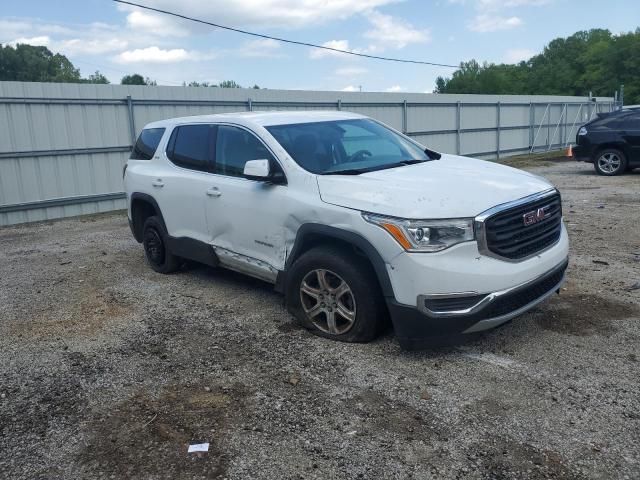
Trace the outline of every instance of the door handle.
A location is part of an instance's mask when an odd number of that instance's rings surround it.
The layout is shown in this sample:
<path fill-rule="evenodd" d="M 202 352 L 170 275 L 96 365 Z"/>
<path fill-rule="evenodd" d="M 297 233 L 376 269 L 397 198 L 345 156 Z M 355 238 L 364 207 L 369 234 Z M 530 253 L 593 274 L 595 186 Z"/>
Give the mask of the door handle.
<path fill-rule="evenodd" d="M 152 181 L 152 186 L 160 188 L 164 186 L 164 181 L 163 183 L 162 179 L 159 179 Z"/>
<path fill-rule="evenodd" d="M 217 187 L 210 187 L 206 192 L 207 195 L 211 197 L 220 197 L 222 194 Z"/>

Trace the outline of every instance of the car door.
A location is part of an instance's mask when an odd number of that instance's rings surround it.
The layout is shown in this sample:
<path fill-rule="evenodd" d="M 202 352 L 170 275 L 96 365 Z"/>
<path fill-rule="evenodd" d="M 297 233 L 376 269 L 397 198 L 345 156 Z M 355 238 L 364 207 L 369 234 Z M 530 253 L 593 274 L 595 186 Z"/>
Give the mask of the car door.
<path fill-rule="evenodd" d="M 630 155 L 629 161 L 637 164 L 640 160 L 640 112 L 634 112 L 626 117 L 620 128 L 622 130 L 621 134 L 623 138 L 627 143 L 629 147 L 628 151 Z"/>
<path fill-rule="evenodd" d="M 210 124 L 192 124 L 176 126 L 173 131 L 162 154 L 165 158 L 151 180 L 153 187 L 153 195 L 161 209 L 168 232 L 172 237 L 181 238 L 185 237 L 205 242 L 209 242 L 209 237 L 205 210 L 209 196 L 207 191 L 210 187 L 215 146 L 215 126 Z"/>
<path fill-rule="evenodd" d="M 248 160 L 267 159 L 271 162 L 271 169 L 281 169 L 274 155 L 254 133 L 240 126 L 220 124 L 217 129 L 217 135 L 215 153 L 215 169 L 209 187 L 216 194 L 208 200 L 206 212 L 211 242 L 222 264 L 229 267 L 269 281 L 274 281 L 277 271 L 284 269 L 285 251 L 284 226 L 286 219 L 287 188 L 285 184 L 278 184 L 262 181 L 249 180 L 243 176 L 244 165 Z"/>

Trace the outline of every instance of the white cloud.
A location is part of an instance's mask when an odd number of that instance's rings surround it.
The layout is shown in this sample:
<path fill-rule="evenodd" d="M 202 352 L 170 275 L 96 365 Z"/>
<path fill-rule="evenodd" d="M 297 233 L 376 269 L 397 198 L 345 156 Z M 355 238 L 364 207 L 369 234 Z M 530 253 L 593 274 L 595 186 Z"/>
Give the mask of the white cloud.
<path fill-rule="evenodd" d="M 120 51 L 128 47 L 130 43 L 126 36 L 131 35 L 131 40 L 138 41 L 140 35 L 133 35 L 129 32 L 115 26 L 97 22 L 77 25 L 74 30 L 63 26 L 42 23 L 38 20 L 29 21 L 21 20 L 0 20 L 0 30 L 5 35 L 7 31 L 15 35 L 14 39 L 7 43 L 14 45 L 18 43 L 27 43 L 31 45 L 42 45 L 46 46 L 55 53 L 59 52 L 66 55 L 101 55 L 106 53 Z"/>
<path fill-rule="evenodd" d="M 167 10 L 229 26 L 241 27 L 252 26 L 261 26 L 271 28 L 298 28 L 325 22 L 345 19 L 357 14 L 365 13 L 375 8 L 397 2 L 402 0 L 242 0 L 182 0 L 178 3 L 174 0 L 147 0 L 145 4 L 152 7 Z M 140 11 L 134 7 L 120 5 L 120 9 L 126 11 Z M 147 16 L 158 17 L 162 15 L 151 12 L 145 12 Z M 201 28 L 195 24 L 182 24 L 189 28 Z M 183 23 L 177 19 L 168 19 L 178 24 Z"/>
<path fill-rule="evenodd" d="M 51 42 L 50 36 L 37 36 L 32 38 L 21 37 L 8 42 L 8 44 L 15 47 L 18 44 L 27 44 L 35 46 L 49 46 Z"/>
<path fill-rule="evenodd" d="M 497 10 L 507 8 L 533 6 L 539 6 L 551 3 L 555 0 L 449 0 L 449 3 L 465 5 L 470 3 L 475 4 L 478 9 L 487 10 Z"/>
<path fill-rule="evenodd" d="M 506 53 L 504 59 L 505 63 L 518 63 L 522 61 L 526 61 L 527 60 L 536 54 L 536 52 L 530 49 L 522 48 L 516 48 L 514 49 L 509 49 Z"/>
<path fill-rule="evenodd" d="M 114 58 L 115 62 L 124 64 L 135 63 L 173 63 L 191 60 L 198 59 L 199 55 L 181 48 L 165 50 L 154 46 L 127 51 L 122 52 Z"/>
<path fill-rule="evenodd" d="M 533 6 L 539 6 L 550 3 L 553 0 L 477 0 L 477 2 L 481 8 L 492 9 L 499 9 L 512 7 Z"/>
<path fill-rule="evenodd" d="M 339 50 L 348 51 L 352 51 L 349 47 L 349 40 L 331 40 L 321 44 L 322 46 Z M 309 56 L 314 59 L 323 58 L 329 56 L 345 56 L 344 54 L 339 52 L 314 48 L 310 51 Z"/>
<path fill-rule="evenodd" d="M 335 75 L 352 77 L 362 75 L 368 73 L 368 69 L 360 67 L 343 67 L 339 68 L 335 71 Z"/>
<path fill-rule="evenodd" d="M 360 91 L 360 87 L 354 86 L 355 85 L 350 85 L 341 89 L 341 91 L 348 92 L 355 92 Z"/>
<path fill-rule="evenodd" d="M 127 25 L 135 31 L 143 31 L 162 36 L 174 36 L 183 37 L 189 35 L 189 29 L 185 22 L 174 17 L 136 9 L 130 12 L 126 17 Z"/>
<path fill-rule="evenodd" d="M 393 48 L 400 49 L 410 44 L 421 43 L 427 43 L 430 39 L 430 34 L 428 30 L 424 29 L 420 30 L 415 28 L 409 23 L 403 20 L 372 10 L 366 15 L 373 28 L 365 33 L 365 37 L 373 40 L 376 45 L 389 46 Z"/>
<path fill-rule="evenodd" d="M 478 14 L 468 25 L 470 30 L 483 33 L 488 32 L 492 32 L 502 30 L 507 30 L 515 28 L 523 24 L 522 20 L 518 16 L 504 17 L 499 15 L 483 14 Z"/>
<path fill-rule="evenodd" d="M 128 44 L 126 40 L 113 37 L 109 39 L 83 39 L 77 38 L 60 41 L 55 44 L 56 49 L 58 49 L 69 55 L 79 54 L 96 55 L 117 51 L 127 48 Z"/>
<path fill-rule="evenodd" d="M 466 4 L 470 3 L 474 5 L 477 13 L 476 16 L 466 25 L 470 30 L 483 33 L 517 28 L 523 24 L 521 17 L 514 15 L 506 15 L 504 10 L 512 10 L 522 7 L 535 7 L 545 5 L 553 2 L 555 0 L 449 0 L 450 3 L 461 4 Z"/>
<path fill-rule="evenodd" d="M 278 57 L 282 57 L 283 55 L 279 53 L 281 46 L 280 42 L 270 39 L 258 39 L 246 42 L 238 49 L 236 53 L 245 57 L 269 57 L 273 58 Z"/>
<path fill-rule="evenodd" d="M 405 88 L 399 85 L 395 85 L 390 87 L 385 90 L 387 92 L 401 92 L 406 90 Z"/>

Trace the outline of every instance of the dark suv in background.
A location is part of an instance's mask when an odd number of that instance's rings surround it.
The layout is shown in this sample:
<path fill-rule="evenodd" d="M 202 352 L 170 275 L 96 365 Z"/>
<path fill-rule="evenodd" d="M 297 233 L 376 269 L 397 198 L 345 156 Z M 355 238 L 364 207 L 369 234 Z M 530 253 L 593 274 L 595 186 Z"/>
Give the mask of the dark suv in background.
<path fill-rule="evenodd" d="M 577 145 L 573 148 L 573 154 L 576 160 L 593 163 L 597 173 L 606 176 L 618 175 L 634 168 L 640 167 L 640 107 L 631 109 L 625 109 L 605 114 L 600 114 L 598 118 L 586 124 L 579 129 L 576 138 Z"/>

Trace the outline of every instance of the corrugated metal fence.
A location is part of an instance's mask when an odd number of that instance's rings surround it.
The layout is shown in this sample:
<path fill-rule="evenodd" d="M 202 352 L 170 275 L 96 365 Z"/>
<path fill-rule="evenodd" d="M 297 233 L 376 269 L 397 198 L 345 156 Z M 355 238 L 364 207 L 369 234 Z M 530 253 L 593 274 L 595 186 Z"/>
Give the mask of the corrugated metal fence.
<path fill-rule="evenodd" d="M 170 87 L 0 82 L 0 225 L 43 220 L 125 208 L 121 173 L 136 135 L 146 123 L 160 119 L 181 116 L 253 110 L 349 110 L 381 120 L 435 150 L 484 158 L 491 158 L 561 147 L 572 141 L 579 126 L 598 112 L 609 111 L 614 107 L 612 98 L 599 98 L 595 102 L 586 97 L 519 96 L 290 91 L 191 87 Z"/>

